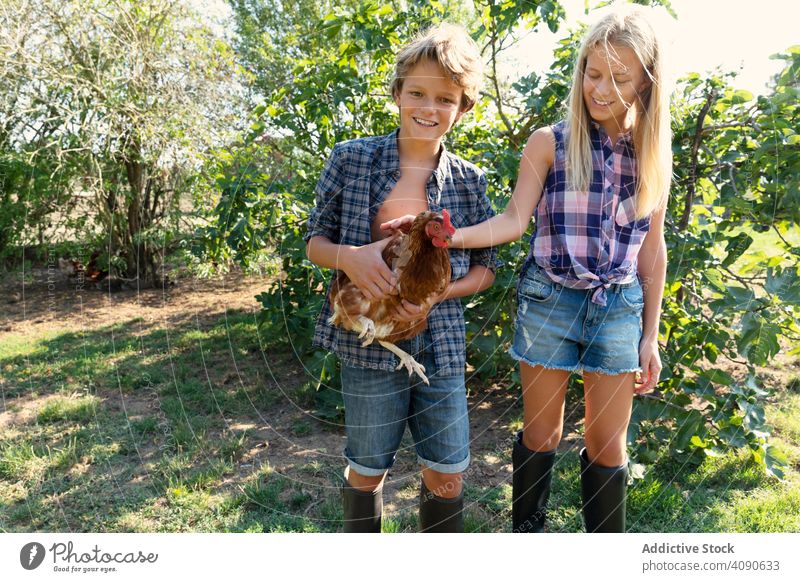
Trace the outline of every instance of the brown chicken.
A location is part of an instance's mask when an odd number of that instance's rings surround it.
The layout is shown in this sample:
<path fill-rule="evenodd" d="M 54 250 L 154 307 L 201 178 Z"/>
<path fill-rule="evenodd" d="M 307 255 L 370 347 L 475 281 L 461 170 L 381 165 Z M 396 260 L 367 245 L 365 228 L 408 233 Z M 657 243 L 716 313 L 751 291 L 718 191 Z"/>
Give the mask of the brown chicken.
<path fill-rule="evenodd" d="M 333 313 L 328 322 L 344 329 L 358 333 L 360 338 L 364 338 L 363 346 L 367 346 L 375 340 L 400 358 L 398 369 L 405 366 L 410 375 L 415 372 L 429 385 L 424 366 L 415 361 L 412 356 L 396 346 L 395 342 L 413 337 L 424 331 L 428 325 L 426 315 L 415 321 L 398 321 L 392 318 L 396 309 L 403 299 L 417 305 L 430 305 L 435 298 L 444 291 L 450 281 L 451 273 L 448 245 L 455 230 L 446 209 L 440 213 L 427 211 L 419 214 L 414 221 L 408 234 L 396 232 L 381 254 L 397 278 L 396 293 L 382 300 L 370 302 L 350 280 L 344 272 L 340 272 L 331 289 L 331 302 Z"/>

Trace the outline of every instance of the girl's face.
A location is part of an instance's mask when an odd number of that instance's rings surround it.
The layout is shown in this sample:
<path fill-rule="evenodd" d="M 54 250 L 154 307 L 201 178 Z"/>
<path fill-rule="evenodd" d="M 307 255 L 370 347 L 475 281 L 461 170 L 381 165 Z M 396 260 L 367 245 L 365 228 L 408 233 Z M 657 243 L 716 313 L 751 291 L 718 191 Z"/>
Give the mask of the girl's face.
<path fill-rule="evenodd" d="M 627 47 L 610 44 L 607 49 L 600 45 L 589 50 L 583 80 L 583 96 L 585 105 L 592 119 L 604 127 L 609 134 L 628 130 L 635 120 L 636 113 L 642 110 L 638 97 L 650 84 L 643 67 L 633 50 Z"/>

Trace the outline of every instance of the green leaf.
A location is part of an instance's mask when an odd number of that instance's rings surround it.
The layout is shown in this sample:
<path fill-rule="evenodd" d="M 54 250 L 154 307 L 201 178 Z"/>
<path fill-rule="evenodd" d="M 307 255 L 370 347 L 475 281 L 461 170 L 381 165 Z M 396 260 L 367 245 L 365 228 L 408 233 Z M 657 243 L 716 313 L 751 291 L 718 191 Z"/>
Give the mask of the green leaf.
<path fill-rule="evenodd" d="M 741 335 L 737 341 L 737 347 L 740 354 L 744 356 L 754 365 L 764 365 L 779 352 L 780 348 L 778 340 L 780 329 L 775 323 L 769 322 L 761 315 L 753 312 L 748 312 L 742 319 L 742 328 Z"/>
<path fill-rule="evenodd" d="M 753 242 L 753 238 L 749 235 L 745 233 L 740 233 L 735 237 L 728 239 L 725 251 L 726 251 L 727 255 L 722 263 L 722 267 L 728 267 L 734 263 L 750 246 Z"/>
<path fill-rule="evenodd" d="M 767 274 L 767 280 L 765 286 L 766 291 L 779 297 L 781 301 L 795 305 L 800 305 L 800 279 L 794 269 L 786 269 L 778 271 L 777 276 L 774 269 L 768 269 Z"/>
<path fill-rule="evenodd" d="M 741 448 L 747 444 L 747 439 L 745 438 L 743 429 L 739 427 L 728 426 L 718 430 L 718 436 L 729 445 L 736 448 Z"/>
<path fill-rule="evenodd" d="M 779 449 L 773 445 L 768 445 L 765 450 L 764 461 L 767 472 L 770 475 L 782 480 L 784 477 L 784 470 L 788 464 L 788 457 Z"/>
<path fill-rule="evenodd" d="M 739 104 L 748 102 L 753 99 L 753 94 L 746 90 L 736 90 L 731 97 L 731 104 Z"/>
<path fill-rule="evenodd" d="M 737 401 L 743 413 L 743 425 L 750 430 L 757 430 L 763 427 L 765 423 L 765 414 L 764 409 L 760 404 L 744 401 Z"/>

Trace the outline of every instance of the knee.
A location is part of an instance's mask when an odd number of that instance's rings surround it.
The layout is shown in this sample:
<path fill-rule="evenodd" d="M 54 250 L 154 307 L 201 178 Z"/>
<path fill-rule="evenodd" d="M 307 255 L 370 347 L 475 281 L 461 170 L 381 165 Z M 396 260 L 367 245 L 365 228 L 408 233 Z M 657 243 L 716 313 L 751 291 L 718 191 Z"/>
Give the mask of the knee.
<path fill-rule="evenodd" d="M 527 449 L 537 452 L 547 452 L 556 449 L 561 440 L 562 434 L 562 426 L 547 426 L 542 423 L 535 423 L 523 428 L 522 443 Z"/>
<path fill-rule="evenodd" d="M 427 468 L 423 470 L 422 478 L 429 492 L 438 497 L 449 499 L 457 497 L 462 493 L 462 473 L 446 474 Z"/>
<path fill-rule="evenodd" d="M 626 448 L 625 443 L 621 443 L 616 439 L 605 439 L 593 438 L 595 439 L 586 438 L 586 446 L 588 459 L 594 464 L 606 467 L 618 467 L 626 464 L 627 460 Z"/>
<path fill-rule="evenodd" d="M 351 487 L 360 491 L 367 492 L 372 492 L 376 490 L 381 486 L 386 474 L 385 471 L 382 475 L 376 476 L 366 476 L 358 473 L 349 466 L 345 470 L 345 478 Z"/>

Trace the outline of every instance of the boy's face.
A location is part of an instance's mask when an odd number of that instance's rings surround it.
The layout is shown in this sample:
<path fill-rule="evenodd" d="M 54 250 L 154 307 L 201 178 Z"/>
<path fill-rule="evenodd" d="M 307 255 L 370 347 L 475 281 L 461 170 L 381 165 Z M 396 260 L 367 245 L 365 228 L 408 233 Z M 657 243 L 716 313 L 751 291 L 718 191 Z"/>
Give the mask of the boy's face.
<path fill-rule="evenodd" d="M 400 110 L 400 134 L 403 138 L 440 140 L 461 116 L 465 112 L 460 109 L 463 92 L 461 88 L 448 78 L 435 61 L 423 60 L 411 69 L 403 82 L 402 89 L 393 96 Z"/>

